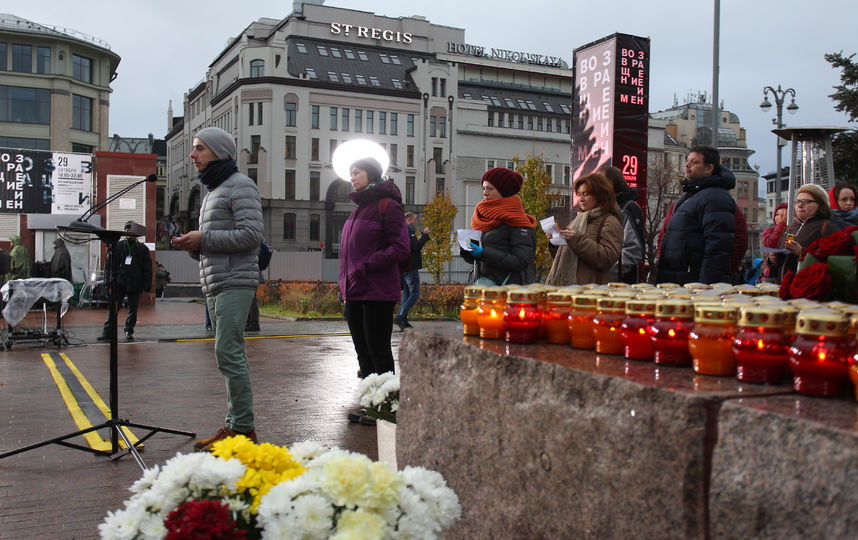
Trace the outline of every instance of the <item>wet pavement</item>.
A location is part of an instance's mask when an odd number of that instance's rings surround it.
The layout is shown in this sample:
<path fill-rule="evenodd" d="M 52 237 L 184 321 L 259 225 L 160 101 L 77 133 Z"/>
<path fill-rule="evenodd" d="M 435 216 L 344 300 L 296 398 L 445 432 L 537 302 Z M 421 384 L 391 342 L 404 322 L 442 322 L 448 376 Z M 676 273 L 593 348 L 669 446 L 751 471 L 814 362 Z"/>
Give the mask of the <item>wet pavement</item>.
<path fill-rule="evenodd" d="M 286 445 L 309 439 L 377 457 L 375 427 L 347 422 L 346 412 L 356 405 L 357 363 L 345 322 L 280 320 L 262 317 L 261 331 L 247 334 L 247 353 L 251 365 L 257 433 L 260 441 Z M 118 386 L 119 418 L 135 423 L 197 433 L 206 438 L 223 425 L 226 403 L 223 379 L 215 367 L 211 334 L 204 330 L 204 305 L 185 299 L 167 299 L 140 308 L 134 342 L 120 338 L 118 349 L 119 382 Z M 52 538 L 73 539 L 98 537 L 97 527 L 109 510 L 118 509 L 130 494 L 128 487 L 142 475 L 141 467 L 128 455 L 116 460 L 53 444 L 0 459 L 0 538 Z M 9 351 L 0 351 L 0 454 L 78 431 L 42 354 L 63 352 L 104 401 L 109 404 L 109 344 L 96 341 L 106 316 L 106 309 L 72 309 L 63 319 L 72 345 L 63 348 L 27 342 L 15 342 Z M 163 463 L 178 452 L 192 452 L 193 438 L 158 432 L 145 442 L 141 457 L 149 467 Z M 396 356 L 401 333 L 395 330 L 392 340 Z M 32 312 L 19 327 L 35 323 Z M 147 435 L 145 430 L 131 429 L 138 438 Z M 82 436 L 69 441 L 84 445 Z M 120 333 L 124 314 L 120 312 Z"/>

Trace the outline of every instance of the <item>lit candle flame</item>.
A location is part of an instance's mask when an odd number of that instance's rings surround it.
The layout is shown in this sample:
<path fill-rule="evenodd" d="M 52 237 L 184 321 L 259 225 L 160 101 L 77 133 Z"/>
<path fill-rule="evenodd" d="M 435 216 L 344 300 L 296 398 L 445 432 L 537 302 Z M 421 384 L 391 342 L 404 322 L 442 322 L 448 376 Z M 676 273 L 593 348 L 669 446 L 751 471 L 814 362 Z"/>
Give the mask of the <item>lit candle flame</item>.
<path fill-rule="evenodd" d="M 676 333 L 674 329 L 669 329 L 668 334 L 668 336 L 672 338 L 676 336 Z"/>
<path fill-rule="evenodd" d="M 518 314 L 518 315 L 520 319 L 524 319 L 526 315 L 524 308 L 521 308 Z"/>
<path fill-rule="evenodd" d="M 645 328 L 639 328 L 639 334 L 644 335 L 647 333 Z"/>
<path fill-rule="evenodd" d="M 495 318 L 498 316 L 495 310 L 493 309 L 491 309 L 490 312 L 490 317 Z"/>
<path fill-rule="evenodd" d="M 820 361 L 825 361 L 827 352 L 826 350 L 820 350 L 818 354 L 818 357 Z"/>

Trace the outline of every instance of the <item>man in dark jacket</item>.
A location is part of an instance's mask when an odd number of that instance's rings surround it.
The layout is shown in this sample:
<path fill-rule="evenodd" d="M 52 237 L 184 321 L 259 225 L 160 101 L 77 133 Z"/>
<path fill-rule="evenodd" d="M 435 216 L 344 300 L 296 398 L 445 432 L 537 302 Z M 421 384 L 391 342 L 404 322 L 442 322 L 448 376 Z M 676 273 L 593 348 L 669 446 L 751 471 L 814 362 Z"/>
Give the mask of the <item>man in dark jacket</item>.
<path fill-rule="evenodd" d="M 151 290 L 152 280 L 152 265 L 148 247 L 137 241 L 136 237 L 127 236 L 120 239 L 106 259 L 105 268 L 105 284 L 111 285 L 112 257 L 117 257 L 119 267 L 114 298 L 119 301 L 127 295 L 128 314 L 125 323 L 124 331 L 127 340 L 132 341 L 141 292 Z M 97 340 L 104 341 L 109 340 L 109 330 L 111 323 L 110 310 L 108 310 L 108 320 L 104 323 L 102 335 Z M 129 232 L 138 225 L 132 221 L 125 223 L 124 231 Z"/>
<path fill-rule="evenodd" d="M 50 274 L 52 278 L 62 278 L 72 283 L 72 275 L 71 258 L 68 249 L 66 248 L 64 240 L 60 238 L 56 238 L 53 243 L 55 249 L 50 264 Z"/>
<path fill-rule="evenodd" d="M 410 243 L 410 270 L 402 275 L 403 280 L 402 295 L 400 309 L 392 321 L 402 330 L 412 326 L 408 320 L 408 312 L 418 300 L 420 295 L 420 283 L 419 270 L 422 266 L 422 249 L 429 240 L 429 228 L 424 228 L 419 240 L 416 235 L 417 215 L 412 212 L 406 212 L 405 217 L 408 228 Z"/>
<path fill-rule="evenodd" d="M 644 278 L 640 274 L 641 262 L 644 256 L 645 246 L 644 216 L 641 208 L 637 203 L 638 193 L 637 189 L 629 187 L 620 168 L 609 166 L 600 170 L 611 183 L 617 202 L 623 213 L 623 244 L 619 259 L 611 269 L 612 274 L 618 277 L 615 280 L 631 284 L 638 283 Z"/>
<path fill-rule="evenodd" d="M 734 244 L 736 204 L 728 190 L 735 188 L 735 176 L 721 164 L 717 149 L 705 146 L 692 149 L 685 166 L 685 178 L 681 183 L 683 194 L 668 210 L 659 245 L 659 256 L 657 282 L 672 282 L 680 284 L 699 282 L 709 284 L 719 282 L 731 282 L 730 265 Z"/>

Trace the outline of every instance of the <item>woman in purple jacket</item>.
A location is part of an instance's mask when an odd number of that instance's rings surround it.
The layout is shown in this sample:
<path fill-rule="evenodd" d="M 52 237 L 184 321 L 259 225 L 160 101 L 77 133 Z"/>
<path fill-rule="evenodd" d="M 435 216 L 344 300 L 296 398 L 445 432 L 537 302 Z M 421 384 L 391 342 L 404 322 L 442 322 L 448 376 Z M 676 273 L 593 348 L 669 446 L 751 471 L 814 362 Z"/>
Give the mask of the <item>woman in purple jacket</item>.
<path fill-rule="evenodd" d="M 401 195 L 393 180 L 382 179 L 381 165 L 373 158 L 364 158 L 353 163 L 350 168 L 351 183 L 354 191 L 347 196 L 358 206 L 347 219 L 343 227 L 340 250 L 339 289 L 345 303 L 344 316 L 348 324 L 358 358 L 361 376 L 365 377 L 373 372 L 379 374 L 395 370 L 391 346 L 392 320 L 393 309 L 400 296 L 398 262 L 410 256 L 409 238 L 401 202 Z M 353 412 L 349 414 L 349 420 L 370 423 L 371 418 Z"/>

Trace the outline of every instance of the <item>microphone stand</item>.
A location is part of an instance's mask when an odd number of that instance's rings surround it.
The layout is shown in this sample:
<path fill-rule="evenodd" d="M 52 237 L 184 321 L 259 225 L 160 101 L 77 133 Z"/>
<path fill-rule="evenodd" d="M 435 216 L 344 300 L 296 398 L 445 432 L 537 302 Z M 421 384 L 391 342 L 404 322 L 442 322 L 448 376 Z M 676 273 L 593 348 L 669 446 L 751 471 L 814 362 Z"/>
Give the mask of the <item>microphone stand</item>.
<path fill-rule="evenodd" d="M 135 237 L 139 235 L 124 231 L 108 230 L 85 221 L 97 211 L 138 185 L 150 180 L 146 178 L 129 186 L 93 207 L 67 227 L 59 226 L 58 230 L 93 234 L 107 244 L 110 274 L 109 293 L 109 319 L 108 332 L 110 343 L 109 363 L 110 373 L 110 418 L 101 424 L 14 450 L 0 454 L 0 459 L 51 444 L 55 444 L 109 457 L 110 461 L 114 461 L 130 453 L 143 470 L 149 470 L 136 448 L 156 433 L 162 432 L 194 438 L 197 433 L 135 423 L 118 417 L 118 346 L 117 329 L 118 305 L 121 298 L 115 297 L 118 284 L 119 262 L 115 255 L 118 241 L 122 236 Z M 109 429 L 111 440 L 111 451 L 95 449 L 66 441 L 68 440 L 103 428 Z M 124 426 L 150 431 L 133 445 L 122 429 Z M 120 436 L 125 444 L 125 450 L 121 449 L 119 443 Z"/>

